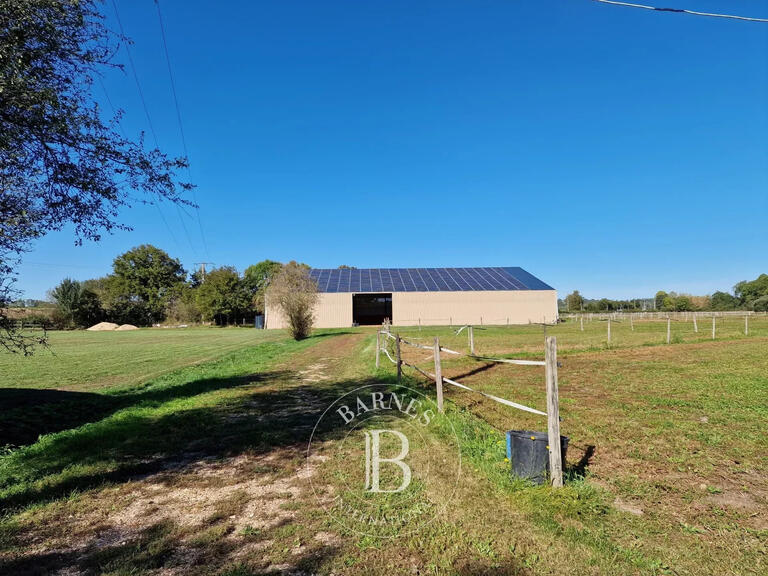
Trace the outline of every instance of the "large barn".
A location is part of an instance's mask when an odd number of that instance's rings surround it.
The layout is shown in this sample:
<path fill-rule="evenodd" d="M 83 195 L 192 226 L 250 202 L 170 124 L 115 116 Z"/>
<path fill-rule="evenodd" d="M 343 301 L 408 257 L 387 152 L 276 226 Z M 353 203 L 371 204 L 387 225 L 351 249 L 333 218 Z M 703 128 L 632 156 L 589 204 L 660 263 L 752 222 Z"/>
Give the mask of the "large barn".
<path fill-rule="evenodd" d="M 320 298 L 315 312 L 315 326 L 320 328 L 347 327 L 355 325 L 379 325 L 387 318 L 396 326 L 435 325 L 554 323 L 557 318 L 557 297 L 555 289 L 519 267 L 483 267 L 479 268 L 341 269 L 311 269 L 310 274 L 317 284 Z M 285 328 L 286 324 L 283 315 L 267 302 L 265 324 L 267 328 Z"/>

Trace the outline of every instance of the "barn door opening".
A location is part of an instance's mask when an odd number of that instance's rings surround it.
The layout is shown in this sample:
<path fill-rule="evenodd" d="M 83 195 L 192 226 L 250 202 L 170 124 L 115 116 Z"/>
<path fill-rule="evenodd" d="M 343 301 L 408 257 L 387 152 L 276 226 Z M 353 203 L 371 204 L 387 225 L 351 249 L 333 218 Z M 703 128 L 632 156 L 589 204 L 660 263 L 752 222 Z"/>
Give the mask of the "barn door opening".
<path fill-rule="evenodd" d="M 385 318 L 392 319 L 392 294 L 380 293 L 375 294 L 353 294 L 353 322 L 360 325 L 378 325 L 382 324 Z"/>

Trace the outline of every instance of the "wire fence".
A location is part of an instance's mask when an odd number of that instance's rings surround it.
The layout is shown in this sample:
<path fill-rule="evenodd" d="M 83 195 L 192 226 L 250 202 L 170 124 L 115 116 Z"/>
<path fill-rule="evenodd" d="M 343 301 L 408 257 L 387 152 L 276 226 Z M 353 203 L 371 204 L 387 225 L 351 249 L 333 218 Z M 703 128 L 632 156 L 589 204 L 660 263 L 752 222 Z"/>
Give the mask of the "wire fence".
<path fill-rule="evenodd" d="M 435 382 L 438 410 L 444 413 L 443 396 L 443 385 L 448 384 L 464 391 L 475 393 L 505 406 L 537 415 L 547 417 L 548 429 L 551 484 L 556 487 L 563 486 L 563 467 L 560 437 L 560 424 L 557 373 L 557 346 L 555 337 L 546 338 L 545 360 L 529 360 L 480 356 L 471 351 L 467 354 L 440 345 L 439 337 L 435 335 L 432 347 L 403 337 L 398 334 L 393 335 L 387 326 L 376 333 L 376 367 L 379 368 L 382 354 L 396 367 L 398 382 L 402 380 L 403 366 L 408 367 L 429 380 Z M 545 378 L 547 405 L 547 412 L 482 391 L 442 375 L 442 353 L 457 357 L 465 357 L 485 362 L 529 366 L 545 366 Z M 404 359 L 402 346 L 407 346 L 414 350 L 429 350 L 434 364 L 434 373 L 424 370 L 415 363 Z M 466 327 L 470 334 L 474 331 L 472 326 L 461 327 L 459 333 Z M 393 350 L 389 349 L 389 344 L 393 345 Z M 385 342 L 382 346 L 382 336 Z"/>

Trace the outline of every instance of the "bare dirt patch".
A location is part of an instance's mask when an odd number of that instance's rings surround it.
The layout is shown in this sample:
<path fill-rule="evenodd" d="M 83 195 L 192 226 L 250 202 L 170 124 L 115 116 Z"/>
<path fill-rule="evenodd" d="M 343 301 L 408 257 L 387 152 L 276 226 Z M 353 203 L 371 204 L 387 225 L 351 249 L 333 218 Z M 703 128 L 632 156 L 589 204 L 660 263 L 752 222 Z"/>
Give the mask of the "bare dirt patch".
<path fill-rule="evenodd" d="M 119 558 L 123 565 L 132 565 L 136 550 L 149 550 L 140 554 L 146 566 L 158 565 L 159 574 L 187 573 L 194 565 L 223 566 L 241 561 L 257 572 L 274 570 L 294 572 L 320 551 L 340 547 L 341 539 L 331 532 L 320 532 L 318 538 L 299 539 L 293 536 L 298 510 L 313 499 L 310 482 L 323 458 L 318 456 L 306 461 L 303 433 L 308 437 L 314 422 L 301 423 L 290 429 L 296 436 L 295 443 L 280 444 L 269 450 L 249 451 L 224 458 L 191 451 L 165 463 L 162 470 L 115 486 L 87 493 L 77 499 L 30 511 L 24 524 L 35 527 L 26 538 L 21 532 L 18 539 L 26 545 L 0 555 L 0 565 L 12 566 L 18 574 L 38 568 L 53 574 L 92 573 L 91 566 L 108 564 L 104 557 Z M 310 414 L 325 407 L 315 406 L 323 396 L 312 393 L 311 385 L 344 372 L 343 362 L 363 335 L 352 334 L 326 338 L 276 369 L 272 381 L 254 387 L 252 398 L 230 414 L 222 413 L 224 420 L 251 422 L 293 422 L 295 415 Z"/>

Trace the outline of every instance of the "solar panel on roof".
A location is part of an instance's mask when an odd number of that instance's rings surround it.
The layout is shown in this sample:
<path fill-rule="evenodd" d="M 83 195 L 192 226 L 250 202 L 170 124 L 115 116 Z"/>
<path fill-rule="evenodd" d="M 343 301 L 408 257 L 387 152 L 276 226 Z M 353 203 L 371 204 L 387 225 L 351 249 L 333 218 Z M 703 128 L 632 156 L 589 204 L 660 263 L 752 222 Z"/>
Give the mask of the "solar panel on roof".
<path fill-rule="evenodd" d="M 412 268 L 390 269 L 312 269 L 309 274 L 317 284 L 319 292 L 349 292 L 356 293 L 450 291 L 548 290 L 554 289 L 520 267 L 478 267 L 476 268 Z"/>

